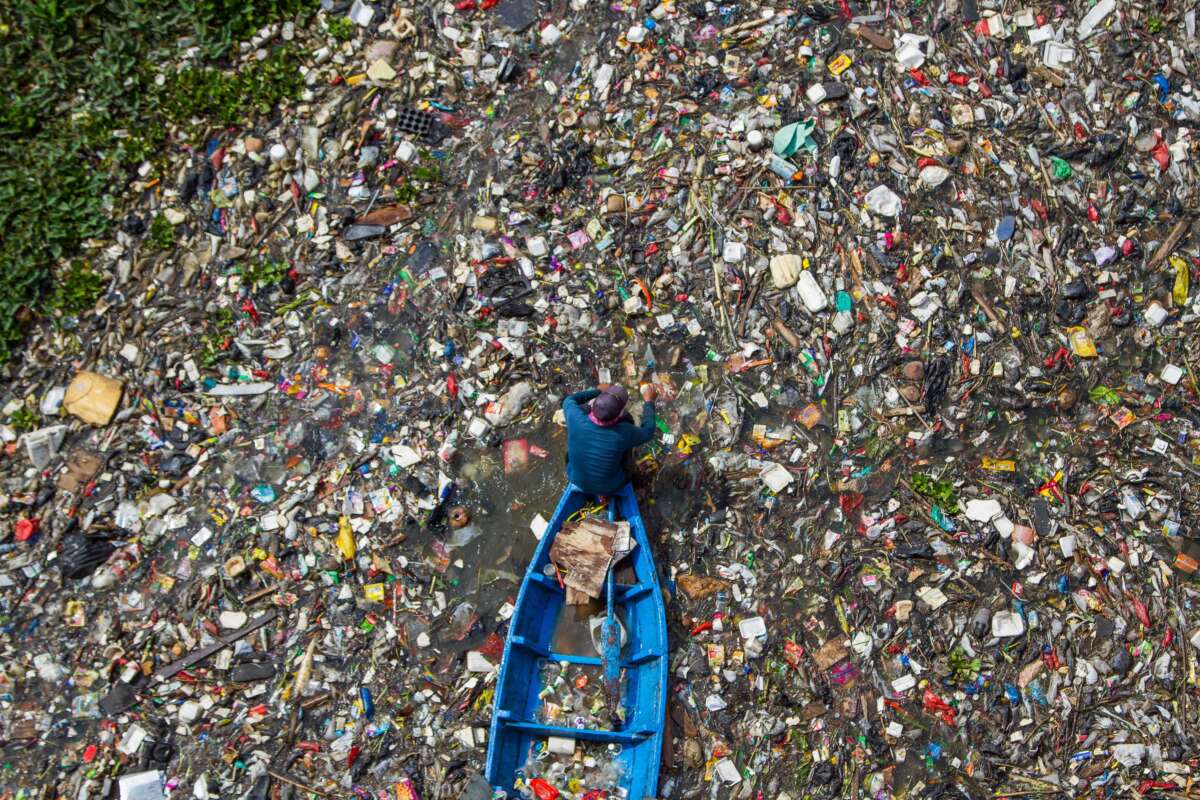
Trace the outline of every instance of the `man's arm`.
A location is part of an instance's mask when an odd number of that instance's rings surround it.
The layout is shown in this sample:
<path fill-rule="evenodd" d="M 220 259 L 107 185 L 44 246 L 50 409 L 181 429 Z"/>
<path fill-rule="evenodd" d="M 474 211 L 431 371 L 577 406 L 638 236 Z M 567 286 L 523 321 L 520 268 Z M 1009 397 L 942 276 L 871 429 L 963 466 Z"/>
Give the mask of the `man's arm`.
<path fill-rule="evenodd" d="M 649 441 L 653 438 L 656 426 L 656 417 L 654 401 L 646 400 L 643 405 L 642 420 L 640 426 L 634 428 L 634 432 L 631 438 L 631 446 L 635 446 L 643 444 Z"/>
<path fill-rule="evenodd" d="M 589 389 L 572 394 L 565 397 L 562 404 L 564 408 L 570 404 L 574 404 L 580 406 L 590 401 L 596 397 L 601 393 L 599 389 Z"/>
<path fill-rule="evenodd" d="M 657 388 L 652 384 L 642 384 L 641 393 L 644 401 L 641 426 L 634 429 L 630 447 L 640 445 L 652 440 L 655 430 L 656 416 L 654 402 L 659 394 Z"/>
<path fill-rule="evenodd" d="M 578 425 L 587 415 L 584 405 L 601 393 L 598 389 L 591 389 L 575 393 L 564 398 L 562 405 L 565 417 L 568 421 L 575 420 L 574 424 Z"/>

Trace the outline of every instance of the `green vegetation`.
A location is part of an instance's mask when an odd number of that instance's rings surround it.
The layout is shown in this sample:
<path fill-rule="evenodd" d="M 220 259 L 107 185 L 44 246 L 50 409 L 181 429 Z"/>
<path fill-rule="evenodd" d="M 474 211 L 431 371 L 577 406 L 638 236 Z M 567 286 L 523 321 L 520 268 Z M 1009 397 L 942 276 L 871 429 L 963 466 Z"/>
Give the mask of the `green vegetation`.
<path fill-rule="evenodd" d="M 38 425 L 38 418 L 36 414 L 25 405 L 21 405 L 12 414 L 8 419 L 8 423 L 12 428 L 18 432 L 25 432 L 33 430 Z"/>
<path fill-rule="evenodd" d="M 171 246 L 174 241 L 174 227 L 163 214 L 159 214 L 154 217 L 144 241 L 144 246 L 151 251 L 163 250 Z"/>
<path fill-rule="evenodd" d="M 330 17 L 327 21 L 327 28 L 330 35 L 338 42 L 344 42 L 352 38 L 354 31 L 354 24 L 349 18 L 342 16 Z"/>
<path fill-rule="evenodd" d="M 952 679 L 959 683 L 969 683 L 982 671 L 982 661 L 978 658 L 968 658 L 962 647 L 957 647 L 949 653 L 948 666 Z"/>
<path fill-rule="evenodd" d="M 54 280 L 52 289 L 44 299 L 45 309 L 67 315 L 79 314 L 93 307 L 102 294 L 108 282 L 104 275 L 93 270 L 89 264 L 80 260 L 73 260 L 66 268 L 59 271 Z"/>
<path fill-rule="evenodd" d="M 257 259 L 247 263 L 241 270 L 242 278 L 256 288 L 276 284 L 285 276 L 289 268 L 287 262 L 265 259 Z"/>
<path fill-rule="evenodd" d="M 153 94 L 156 111 L 177 124 L 185 125 L 192 120 L 212 121 L 225 126 L 234 124 L 251 112 L 268 113 L 284 99 L 298 96 L 303 88 L 303 80 L 298 71 L 298 61 L 293 54 L 285 50 L 277 50 L 264 60 L 253 64 L 253 68 L 232 74 L 210 68 L 189 68 L 169 77 L 163 87 Z"/>
<path fill-rule="evenodd" d="M 234 43 L 246 39 L 262 25 L 308 13 L 317 7 L 316 0 L 14 0 L 0 5 L 0 77 L 6 90 L 0 100 L 0 281 L 7 287 L 0 299 L 0 364 L 7 360 L 21 333 L 22 308 L 43 308 L 54 263 L 76 252 L 83 242 L 111 230 L 114 199 L 139 163 L 157 158 L 168 145 L 169 126 L 180 126 L 191 138 L 200 134 L 204 123 L 231 125 L 255 111 L 264 113 L 301 90 L 296 54 L 280 51 L 235 73 L 218 69 Z M 173 62 L 192 47 L 199 62 L 157 83 L 157 65 Z"/>
<path fill-rule="evenodd" d="M 398 202 L 407 203 L 415 202 L 422 195 L 423 187 L 416 184 L 434 184 L 442 182 L 442 175 L 440 166 L 435 158 L 426 151 L 419 151 L 420 164 L 414 165 L 407 178 L 401 180 L 395 188 L 395 194 Z"/>
<path fill-rule="evenodd" d="M 228 308 L 221 308 L 209 321 L 209 330 L 202 336 L 201 361 L 205 367 L 211 367 L 218 361 L 228 342 L 234 333 L 234 319 L 232 310 Z"/>
<path fill-rule="evenodd" d="M 946 513 L 953 514 L 957 513 L 959 508 L 953 481 L 948 479 L 936 480 L 925 474 L 917 473 L 912 476 L 911 483 L 913 490 L 919 494 L 937 503 Z"/>

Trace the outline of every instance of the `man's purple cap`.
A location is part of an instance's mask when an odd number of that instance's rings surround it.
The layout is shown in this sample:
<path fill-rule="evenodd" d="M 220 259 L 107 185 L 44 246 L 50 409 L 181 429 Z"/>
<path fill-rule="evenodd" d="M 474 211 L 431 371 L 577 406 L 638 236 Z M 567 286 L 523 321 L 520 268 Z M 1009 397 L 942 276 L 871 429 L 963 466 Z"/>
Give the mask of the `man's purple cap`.
<path fill-rule="evenodd" d="M 624 387 L 619 385 L 611 385 L 592 401 L 591 408 L 591 414 L 600 425 L 610 425 L 616 422 L 627 404 L 628 394 Z"/>

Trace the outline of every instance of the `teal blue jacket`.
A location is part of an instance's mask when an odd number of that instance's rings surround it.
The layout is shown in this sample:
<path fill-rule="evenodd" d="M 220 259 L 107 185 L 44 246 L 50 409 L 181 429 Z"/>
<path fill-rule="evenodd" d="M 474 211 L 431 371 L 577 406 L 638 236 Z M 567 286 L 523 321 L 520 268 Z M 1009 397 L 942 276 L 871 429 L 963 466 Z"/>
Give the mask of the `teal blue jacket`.
<path fill-rule="evenodd" d="M 600 390 L 592 389 L 572 394 L 564 399 L 563 405 L 568 437 L 567 448 L 568 452 L 567 475 L 570 481 L 585 492 L 602 495 L 615 495 L 629 479 L 622 465 L 622 459 L 627 451 L 652 439 L 655 427 L 655 411 L 653 402 L 644 402 L 641 426 L 624 420 L 610 427 L 600 427 L 590 420 L 587 404 L 600 394 Z"/>

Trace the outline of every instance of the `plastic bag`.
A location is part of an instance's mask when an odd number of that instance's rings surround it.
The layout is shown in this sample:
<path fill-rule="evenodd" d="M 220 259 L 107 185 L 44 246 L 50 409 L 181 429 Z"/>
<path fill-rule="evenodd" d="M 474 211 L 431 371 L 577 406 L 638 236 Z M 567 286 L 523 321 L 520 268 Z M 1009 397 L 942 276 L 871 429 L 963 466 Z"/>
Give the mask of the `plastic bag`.
<path fill-rule="evenodd" d="M 64 577 L 73 580 L 84 578 L 92 573 L 111 556 L 115 548 L 108 540 L 87 537 L 80 533 L 72 533 L 65 536 L 59 553 L 57 562 Z"/>

